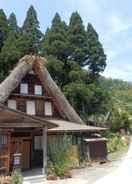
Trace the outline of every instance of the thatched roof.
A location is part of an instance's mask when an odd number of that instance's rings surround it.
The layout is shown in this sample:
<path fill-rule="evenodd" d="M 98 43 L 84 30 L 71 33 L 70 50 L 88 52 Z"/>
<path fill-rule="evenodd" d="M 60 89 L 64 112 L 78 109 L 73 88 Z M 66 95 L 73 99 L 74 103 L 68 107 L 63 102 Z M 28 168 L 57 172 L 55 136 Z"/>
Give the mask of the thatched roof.
<path fill-rule="evenodd" d="M 68 120 L 69 121 L 81 124 L 83 124 L 83 122 L 82 120 L 70 104 L 64 95 L 56 84 L 51 77 L 48 71 L 45 66 L 46 60 L 47 59 L 37 56 L 27 55 L 20 59 L 18 63 L 14 69 L 9 75 L 0 85 L 0 103 L 4 103 L 8 98 L 13 90 L 18 86 L 21 81 L 25 76 L 27 74 L 33 69 L 39 78 L 45 88 L 47 88 L 50 93 L 55 99 L 59 107 L 61 114 L 63 118 Z"/>

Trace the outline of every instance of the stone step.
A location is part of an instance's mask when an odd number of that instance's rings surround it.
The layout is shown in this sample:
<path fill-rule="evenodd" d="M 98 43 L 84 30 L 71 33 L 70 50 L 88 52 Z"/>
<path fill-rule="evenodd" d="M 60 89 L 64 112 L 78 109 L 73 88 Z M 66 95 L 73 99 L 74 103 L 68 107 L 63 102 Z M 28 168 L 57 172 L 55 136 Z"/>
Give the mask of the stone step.
<path fill-rule="evenodd" d="M 44 184 L 45 180 L 46 182 L 46 177 L 45 179 L 44 175 L 39 175 L 35 176 L 25 177 L 23 179 L 23 184 L 42 184 L 43 183 Z"/>

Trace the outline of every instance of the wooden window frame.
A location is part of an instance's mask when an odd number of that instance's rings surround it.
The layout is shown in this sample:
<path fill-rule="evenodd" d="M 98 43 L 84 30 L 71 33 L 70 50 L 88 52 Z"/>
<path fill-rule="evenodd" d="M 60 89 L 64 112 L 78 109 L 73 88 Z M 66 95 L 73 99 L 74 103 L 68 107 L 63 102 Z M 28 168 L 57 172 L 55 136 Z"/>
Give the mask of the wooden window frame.
<path fill-rule="evenodd" d="M 53 115 L 53 103 L 50 101 L 44 101 L 44 115 L 48 117 L 52 117 Z M 46 103 L 50 103 L 51 105 L 51 114 L 46 114 L 46 106 L 45 105 Z"/>
<path fill-rule="evenodd" d="M 12 109 L 17 110 L 17 101 L 14 99 L 9 99 L 7 102 L 8 108 Z M 11 106 L 11 102 L 16 102 L 12 105 L 14 106 Z M 10 103 L 10 104 L 9 105 L 9 103 Z"/>
<path fill-rule="evenodd" d="M 29 94 L 29 87 L 28 83 L 24 83 L 24 82 L 20 84 L 20 94 Z M 26 86 L 26 92 L 24 91 L 25 89 L 23 91 L 22 86 L 26 85 L 24 86 Z"/>
<path fill-rule="evenodd" d="M 42 85 L 35 84 L 34 87 L 34 95 L 41 96 L 43 95 L 43 92 Z M 38 91 L 37 87 L 40 89 L 41 89 L 41 93 L 36 93 L 37 89 Z M 39 88 L 39 87 L 40 87 L 41 88 Z"/>
<path fill-rule="evenodd" d="M 26 113 L 29 115 L 36 115 L 36 105 L 35 100 L 27 100 L 26 103 Z M 29 113 L 28 108 L 28 102 L 33 102 L 34 106 L 34 113 Z"/>

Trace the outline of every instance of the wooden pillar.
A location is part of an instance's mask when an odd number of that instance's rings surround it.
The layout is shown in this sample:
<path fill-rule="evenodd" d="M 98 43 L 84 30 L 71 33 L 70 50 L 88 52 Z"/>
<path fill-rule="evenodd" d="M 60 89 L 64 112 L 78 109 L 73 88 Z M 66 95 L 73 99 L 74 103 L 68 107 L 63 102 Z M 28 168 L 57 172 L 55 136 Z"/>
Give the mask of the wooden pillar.
<path fill-rule="evenodd" d="M 87 148 L 86 146 L 87 150 L 87 158 L 89 162 L 91 162 L 90 151 L 90 147 L 89 143 L 86 144 Z"/>
<path fill-rule="evenodd" d="M 47 163 L 47 129 L 46 125 L 43 129 L 43 174 L 46 175 Z"/>

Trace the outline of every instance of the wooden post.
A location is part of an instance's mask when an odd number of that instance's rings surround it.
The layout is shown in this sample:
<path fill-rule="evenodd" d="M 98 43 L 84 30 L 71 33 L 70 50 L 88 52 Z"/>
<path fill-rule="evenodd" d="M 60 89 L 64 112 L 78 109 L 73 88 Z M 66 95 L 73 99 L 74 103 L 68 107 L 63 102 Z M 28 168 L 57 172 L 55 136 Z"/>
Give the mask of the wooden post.
<path fill-rule="evenodd" d="M 43 174 L 46 175 L 47 163 L 47 128 L 46 125 L 43 129 L 43 142 L 42 140 L 43 144 Z"/>
<path fill-rule="evenodd" d="M 87 148 L 87 158 L 89 162 L 91 162 L 90 151 L 90 145 L 88 144 L 86 144 Z"/>

